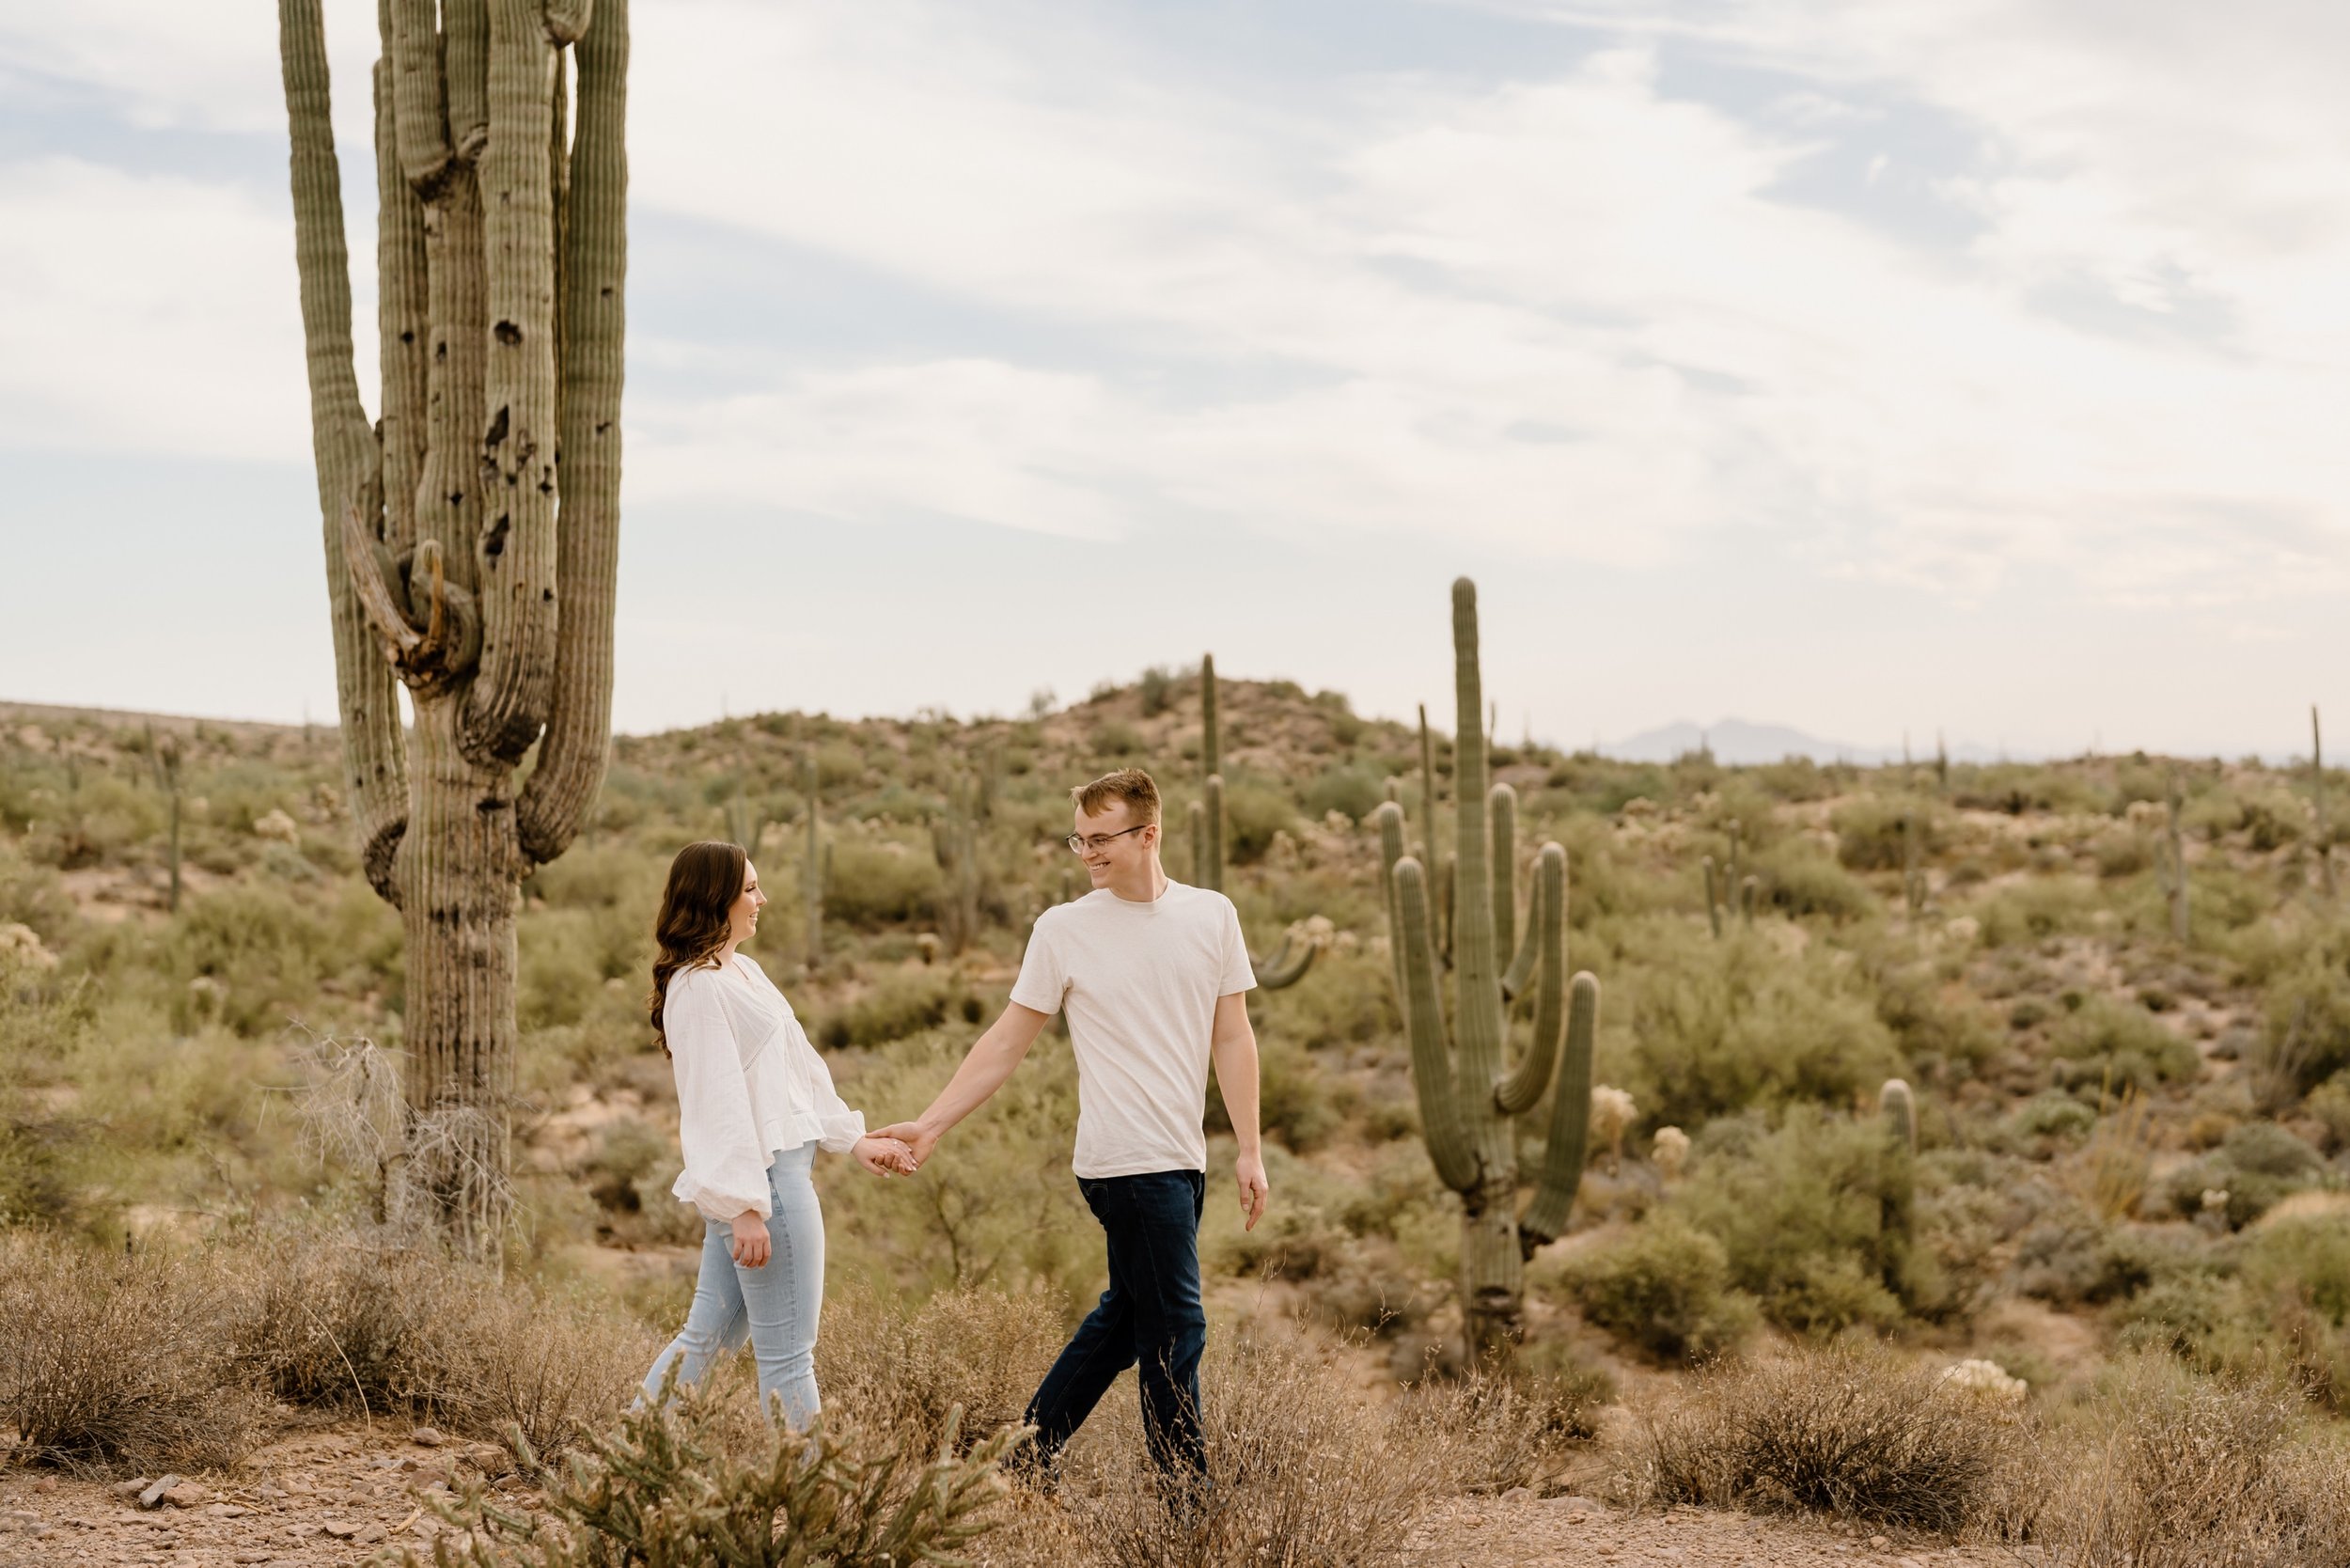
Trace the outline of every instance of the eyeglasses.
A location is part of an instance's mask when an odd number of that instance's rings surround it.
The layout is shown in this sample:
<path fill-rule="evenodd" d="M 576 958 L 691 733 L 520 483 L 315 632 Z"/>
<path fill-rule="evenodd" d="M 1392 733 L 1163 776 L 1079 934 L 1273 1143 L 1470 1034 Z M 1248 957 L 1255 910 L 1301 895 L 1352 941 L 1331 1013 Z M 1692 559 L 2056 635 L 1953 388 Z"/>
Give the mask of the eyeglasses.
<path fill-rule="evenodd" d="M 1153 824 L 1145 823 L 1116 833 L 1085 837 L 1073 833 L 1065 837 L 1062 840 L 1073 853 L 1082 854 L 1104 850 L 1113 840 L 1134 833 L 1137 833 Z"/>

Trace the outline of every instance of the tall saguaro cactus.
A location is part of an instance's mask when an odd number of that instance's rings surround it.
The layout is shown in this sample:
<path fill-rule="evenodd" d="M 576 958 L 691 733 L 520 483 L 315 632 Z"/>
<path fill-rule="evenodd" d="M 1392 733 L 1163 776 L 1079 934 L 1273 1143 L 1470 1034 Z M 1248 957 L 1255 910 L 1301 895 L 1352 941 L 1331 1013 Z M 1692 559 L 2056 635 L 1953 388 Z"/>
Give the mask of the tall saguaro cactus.
<path fill-rule="evenodd" d="M 1220 772 L 1221 740 L 1217 703 L 1217 682 L 1212 653 L 1202 657 L 1200 671 L 1203 736 L 1202 756 L 1205 772 L 1201 799 L 1192 803 L 1189 817 L 1193 843 L 1194 886 L 1222 891 L 1225 864 L 1223 782 Z M 1270 991 L 1288 988 L 1305 977 L 1319 950 L 1319 943 L 1285 932 L 1280 947 L 1271 956 L 1251 955 L 1252 969 L 1260 988 Z"/>
<path fill-rule="evenodd" d="M 1586 1153 L 1598 983 L 1586 972 L 1568 980 L 1565 965 L 1566 856 L 1559 843 L 1544 843 L 1535 861 L 1526 944 L 1506 978 L 1493 866 L 1514 862 L 1514 808 L 1506 784 L 1489 792 L 1474 584 L 1465 577 L 1452 585 L 1456 671 L 1454 1013 L 1448 1028 L 1426 867 L 1407 850 L 1403 814 L 1393 801 L 1377 810 L 1396 976 L 1429 1154 L 1441 1179 L 1461 1196 L 1464 1210 L 1463 1292 L 1470 1344 L 1480 1352 L 1504 1349 L 1518 1337 L 1523 1309 L 1523 1263 L 1533 1248 L 1565 1231 Z M 1519 1213 L 1515 1120 L 1540 1104 L 1556 1068 L 1559 1079 L 1533 1200 Z M 1534 984 L 1532 1035 L 1514 1066 L 1507 1062 L 1509 980 Z"/>
<path fill-rule="evenodd" d="M 368 881 L 404 915 L 410 1181 L 437 1220 L 476 1250 L 494 1249 L 503 1227 L 514 1049 L 515 914 L 520 877 L 569 847 L 602 783 L 608 753 L 624 331 L 626 0 L 379 0 L 382 55 L 373 71 L 382 394 L 378 421 L 366 416 L 354 370 L 350 282 L 321 0 L 278 0 L 281 59 L 290 126 L 295 236 L 346 770 Z M 414 722 L 404 734 L 394 682 L 407 686 Z"/>

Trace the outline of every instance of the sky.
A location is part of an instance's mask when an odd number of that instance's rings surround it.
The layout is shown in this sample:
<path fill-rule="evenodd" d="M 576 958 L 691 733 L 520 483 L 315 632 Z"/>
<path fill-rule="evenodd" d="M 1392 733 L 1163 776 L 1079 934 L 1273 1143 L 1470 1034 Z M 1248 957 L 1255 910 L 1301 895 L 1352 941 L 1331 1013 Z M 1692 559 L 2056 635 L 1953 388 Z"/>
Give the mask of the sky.
<path fill-rule="evenodd" d="M 632 254 L 616 723 L 634 732 L 770 709 L 1007 714 L 1214 650 L 1222 672 L 1345 691 L 1362 713 L 1449 718 L 1449 581 L 1480 582 L 1486 679 L 1506 731 L 1575 746 L 1680 719 L 1777 721 L 1864 747 L 1931 736 L 2011 751 L 2292 752 L 2315 701 L 2350 715 L 2350 237 L 2349 8 L 2315 0 L 638 0 L 630 115 Z M 273 8 L 247 0 L 0 2 L 0 698 L 278 719 L 333 716 L 334 681 L 306 412 Z M 363 363 L 372 407 L 371 4 L 326 0 Z"/>

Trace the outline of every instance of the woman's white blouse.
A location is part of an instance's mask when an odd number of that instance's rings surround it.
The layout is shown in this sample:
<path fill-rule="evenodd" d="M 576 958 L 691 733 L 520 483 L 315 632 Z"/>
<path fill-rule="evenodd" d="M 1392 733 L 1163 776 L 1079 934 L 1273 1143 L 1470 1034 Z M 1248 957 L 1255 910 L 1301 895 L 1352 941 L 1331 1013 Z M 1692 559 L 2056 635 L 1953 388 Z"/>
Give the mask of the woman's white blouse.
<path fill-rule="evenodd" d="M 765 1218 L 772 1212 L 767 1171 L 777 1152 L 814 1140 L 830 1152 L 846 1152 L 865 1134 L 864 1115 L 848 1107 L 835 1090 L 828 1068 L 807 1039 L 787 1000 L 754 961 L 738 952 L 724 965 L 681 969 L 671 975 L 664 1002 L 664 1034 L 672 1058 L 681 1112 L 681 1140 L 684 1164 L 672 1193 L 713 1219 L 728 1220 L 749 1209 Z"/>

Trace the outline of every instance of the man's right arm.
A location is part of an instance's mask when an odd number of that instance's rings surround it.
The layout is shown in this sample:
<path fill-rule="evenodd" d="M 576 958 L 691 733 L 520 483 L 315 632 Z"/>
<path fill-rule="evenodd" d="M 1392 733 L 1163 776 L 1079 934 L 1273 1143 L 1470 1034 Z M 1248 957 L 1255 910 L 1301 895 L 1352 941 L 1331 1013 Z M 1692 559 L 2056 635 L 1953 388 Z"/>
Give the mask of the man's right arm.
<path fill-rule="evenodd" d="M 910 1146 L 917 1166 L 925 1160 L 943 1134 L 977 1108 L 1006 1082 L 1030 1048 L 1050 1015 L 1013 1001 L 971 1048 L 947 1086 L 917 1119 L 882 1129 L 876 1136 L 897 1137 Z"/>

